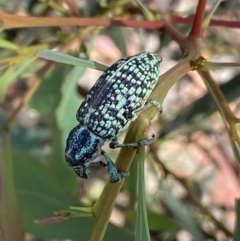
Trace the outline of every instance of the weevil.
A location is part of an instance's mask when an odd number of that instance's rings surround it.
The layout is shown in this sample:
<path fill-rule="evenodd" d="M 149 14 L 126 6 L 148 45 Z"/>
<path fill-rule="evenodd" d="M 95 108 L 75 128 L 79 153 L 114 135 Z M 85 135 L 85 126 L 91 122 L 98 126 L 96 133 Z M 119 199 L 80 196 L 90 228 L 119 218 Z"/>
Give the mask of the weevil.
<path fill-rule="evenodd" d="M 132 121 L 136 119 L 141 111 L 153 105 L 157 107 L 161 113 L 161 104 L 155 100 L 146 101 L 154 88 L 160 75 L 160 66 L 161 58 L 155 54 L 148 52 L 144 52 L 136 55 L 120 59 L 104 71 L 81 104 L 77 112 L 76 117 L 79 124 L 71 130 L 66 142 L 65 158 L 69 165 L 75 170 L 76 174 L 82 178 L 87 178 L 90 172 L 88 167 L 95 166 L 103 166 L 107 167 L 110 177 L 110 182 L 114 183 L 120 181 L 122 177 L 128 176 L 128 172 L 121 172 L 117 170 L 115 165 L 111 159 L 102 148 L 104 142 L 110 140 L 109 148 L 128 147 L 136 147 L 140 145 L 147 145 L 153 142 L 154 136 L 148 140 L 144 140 L 134 143 L 119 144 L 117 140 L 119 133 L 126 129 Z M 102 161 L 93 161 L 98 157 L 102 155 L 105 157 L 106 163 Z"/>

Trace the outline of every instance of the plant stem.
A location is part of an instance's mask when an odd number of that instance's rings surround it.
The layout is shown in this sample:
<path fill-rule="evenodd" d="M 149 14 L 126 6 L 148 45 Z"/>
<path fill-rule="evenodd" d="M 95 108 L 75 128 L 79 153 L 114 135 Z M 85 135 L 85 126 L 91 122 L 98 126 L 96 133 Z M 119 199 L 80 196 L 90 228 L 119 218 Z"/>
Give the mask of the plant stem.
<path fill-rule="evenodd" d="M 240 138 L 237 132 L 235 124 L 237 121 L 235 116 L 231 110 L 225 98 L 217 85 L 213 79 L 208 71 L 201 71 L 200 74 L 203 78 L 205 84 L 207 88 L 213 97 L 215 101 L 219 108 L 219 111 L 222 117 L 229 134 L 230 138 L 235 141 L 238 145 L 240 148 Z"/>
<path fill-rule="evenodd" d="M 196 12 L 193 23 L 190 33 L 190 34 L 196 38 L 200 38 L 201 36 L 202 26 L 204 15 L 206 4 L 207 0 L 199 0 Z"/>
<path fill-rule="evenodd" d="M 117 19 L 112 19 L 90 18 L 81 18 L 71 17 L 67 18 L 45 17 L 37 17 L 21 16 L 13 15 L 1 12 L 0 13 L 0 32 L 7 29 L 20 28 L 45 27 L 49 27 L 58 26 L 56 27 L 65 26 L 84 26 L 107 27 L 118 27 L 116 26 L 123 27 L 141 28 L 150 29 L 161 29 L 164 25 L 162 21 L 158 20 L 157 21 L 139 20 Z M 215 20 L 213 18 L 210 22 L 210 25 L 213 26 L 233 28 L 240 28 L 240 21 Z M 169 18 L 170 22 L 174 24 L 175 23 L 190 24 L 196 19 L 192 17 L 183 17 L 171 14 L 168 18 Z"/>

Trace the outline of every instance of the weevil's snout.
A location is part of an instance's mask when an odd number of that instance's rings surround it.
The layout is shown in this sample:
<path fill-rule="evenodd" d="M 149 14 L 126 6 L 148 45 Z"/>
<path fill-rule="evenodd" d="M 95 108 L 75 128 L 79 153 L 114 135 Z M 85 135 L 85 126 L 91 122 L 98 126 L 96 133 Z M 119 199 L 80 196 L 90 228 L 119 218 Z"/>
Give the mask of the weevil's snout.
<path fill-rule="evenodd" d="M 89 175 L 90 171 L 88 169 L 84 164 L 80 164 L 77 166 L 73 166 L 77 163 L 78 163 L 80 162 L 73 157 L 75 156 L 71 156 L 71 152 L 68 152 L 66 149 L 65 154 L 65 159 L 69 166 L 73 167 L 74 170 L 77 175 L 78 176 L 82 178 L 87 179 Z"/>
<path fill-rule="evenodd" d="M 65 159 L 67 162 L 69 166 L 73 167 L 74 170 L 77 175 L 78 176 L 82 178 L 87 179 L 89 174 L 89 170 L 87 168 L 84 164 L 80 164 L 77 166 L 72 166 L 74 165 L 71 163 L 75 163 L 78 161 L 74 159 L 73 158 L 71 155 L 70 157 L 68 153 L 65 153 Z"/>
<path fill-rule="evenodd" d="M 81 165 L 79 166 L 73 167 L 75 171 L 75 172 L 77 175 L 78 176 L 82 178 L 87 179 L 89 175 L 90 172 L 89 172 L 88 168 L 83 165 Z"/>

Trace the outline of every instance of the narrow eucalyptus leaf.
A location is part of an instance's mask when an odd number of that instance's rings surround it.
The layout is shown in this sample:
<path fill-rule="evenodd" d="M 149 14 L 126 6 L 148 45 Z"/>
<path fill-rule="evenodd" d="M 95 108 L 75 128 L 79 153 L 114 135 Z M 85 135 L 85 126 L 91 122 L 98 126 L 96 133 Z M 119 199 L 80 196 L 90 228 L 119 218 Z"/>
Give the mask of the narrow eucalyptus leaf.
<path fill-rule="evenodd" d="M 80 66 L 88 68 L 96 69 L 102 71 L 106 70 L 107 68 L 107 66 L 101 64 L 91 60 L 86 60 L 78 58 L 72 56 L 67 54 L 54 51 L 46 50 L 41 50 L 36 53 L 36 55 L 37 57 L 62 63 L 73 65 Z"/>
<path fill-rule="evenodd" d="M 148 241 L 152 240 L 150 238 L 148 222 L 146 206 L 145 191 L 144 167 L 145 148 L 141 146 L 138 150 L 138 155 L 137 153 L 138 159 L 138 171 L 139 169 L 138 176 L 138 200 L 137 215 L 136 224 L 135 237 L 135 241 Z"/>

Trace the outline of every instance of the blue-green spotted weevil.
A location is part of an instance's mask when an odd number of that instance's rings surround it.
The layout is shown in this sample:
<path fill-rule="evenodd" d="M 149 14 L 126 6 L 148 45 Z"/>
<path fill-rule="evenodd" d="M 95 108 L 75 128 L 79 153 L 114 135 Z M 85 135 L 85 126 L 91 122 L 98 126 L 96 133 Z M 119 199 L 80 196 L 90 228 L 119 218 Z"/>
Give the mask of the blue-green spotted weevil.
<path fill-rule="evenodd" d="M 161 113 L 161 104 L 155 100 L 146 101 L 154 88 L 160 75 L 160 66 L 161 58 L 154 54 L 149 52 L 145 52 L 139 54 L 121 59 L 108 68 L 103 73 L 92 88 L 80 106 L 77 112 L 76 117 L 79 123 L 76 127 L 72 129 L 66 141 L 65 158 L 69 165 L 74 168 L 77 175 L 83 178 L 87 178 L 90 172 L 88 167 L 95 166 L 103 166 L 107 167 L 110 177 L 110 182 L 114 183 L 120 181 L 122 177 L 128 176 L 128 172 L 122 172 L 117 170 L 115 165 L 109 156 L 102 149 L 104 142 L 110 140 L 109 148 L 126 147 L 136 147 L 140 145 L 148 145 L 154 140 L 154 136 L 148 140 L 144 140 L 134 143 L 119 144 L 116 139 L 120 132 L 127 128 L 132 121 L 136 119 L 141 111 L 153 105 L 157 107 Z M 106 158 L 106 163 L 102 161 L 93 161 L 98 157 L 102 155 Z"/>

